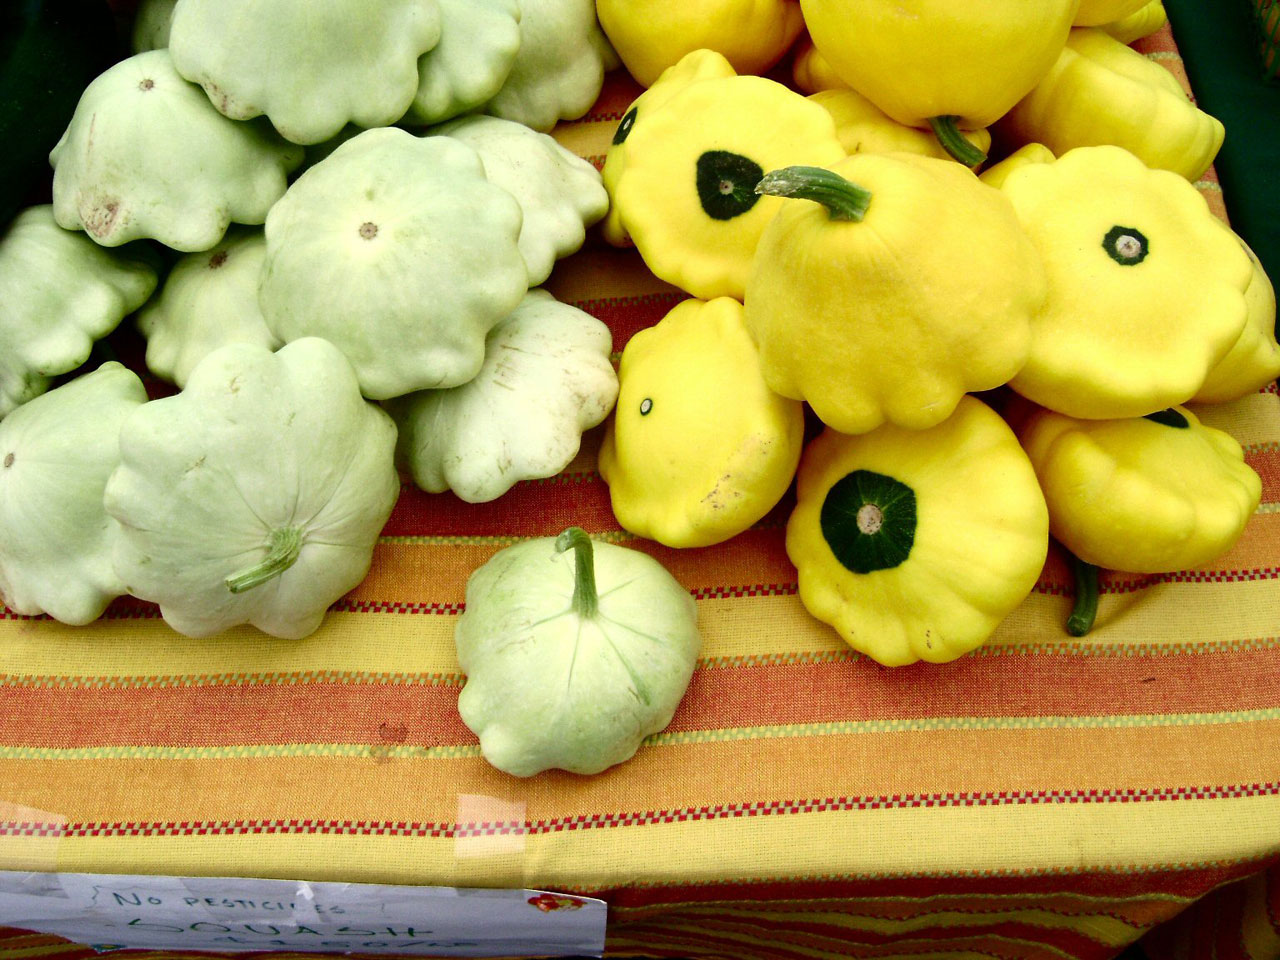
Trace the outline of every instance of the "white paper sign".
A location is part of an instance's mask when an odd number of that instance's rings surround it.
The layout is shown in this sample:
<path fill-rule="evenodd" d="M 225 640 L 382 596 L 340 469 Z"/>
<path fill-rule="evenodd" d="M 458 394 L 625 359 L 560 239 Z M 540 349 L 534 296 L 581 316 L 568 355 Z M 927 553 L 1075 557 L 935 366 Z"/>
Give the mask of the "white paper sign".
<path fill-rule="evenodd" d="M 603 901 L 532 890 L 500 890 L 329 883 L 257 879 L 11 872 L 0 871 L 0 925 L 53 934 L 102 950 L 121 947 L 176 950 L 349 952 L 447 957 L 603 955 L 607 910 Z"/>

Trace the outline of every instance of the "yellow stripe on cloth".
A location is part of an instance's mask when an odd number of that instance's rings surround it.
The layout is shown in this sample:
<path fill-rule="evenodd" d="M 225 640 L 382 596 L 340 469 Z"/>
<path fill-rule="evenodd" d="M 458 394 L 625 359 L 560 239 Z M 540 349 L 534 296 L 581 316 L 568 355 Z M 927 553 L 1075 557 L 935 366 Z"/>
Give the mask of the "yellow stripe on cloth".
<path fill-rule="evenodd" d="M 745 815 L 731 818 L 652 824 L 639 829 L 605 828 L 513 836 L 506 843 L 483 849 L 464 837 L 321 834 L 246 834 L 227 836 L 143 836 L 65 837 L 60 845 L 59 869 L 87 873 L 104 863 L 114 864 L 119 872 L 262 876 L 336 881 L 532 887 L 570 891 L 608 889 L 639 875 L 654 883 L 681 884 L 740 878 L 917 875 L 926 863 L 931 875 L 1019 874 L 1030 868 L 1046 874 L 1104 869 L 1119 873 L 1254 860 L 1263 852 L 1280 850 L 1274 825 L 1280 817 L 1280 796 L 1137 803 L 1113 802 L 858 810 L 791 815 Z"/>
<path fill-rule="evenodd" d="M 0 678 L 66 678 L 68 682 L 99 683 L 114 677 L 170 678 L 273 679 L 343 679 L 344 674 L 367 679 L 403 677 L 451 679 L 459 670 L 452 639 L 457 616 L 448 614 L 330 611 L 319 631 L 301 642 L 273 639 L 250 627 L 236 628 L 216 637 L 197 641 L 177 634 L 158 618 L 97 621 L 84 627 L 65 626 L 54 621 L 0 619 Z M 1274 641 L 1280 621 L 1280 593 L 1272 579 L 1157 583 L 1140 589 L 1102 595 L 1097 625 L 1088 638 L 1073 641 L 1062 628 L 1071 607 L 1071 598 L 1034 592 L 1001 623 L 985 647 L 970 656 L 1043 650 L 1058 653 L 1076 650 L 1088 654 L 1131 647 L 1147 652 L 1191 646 L 1247 648 Z M 809 615 L 796 595 L 711 597 L 698 601 L 703 662 L 817 660 L 849 654 L 849 648 L 832 628 Z"/>

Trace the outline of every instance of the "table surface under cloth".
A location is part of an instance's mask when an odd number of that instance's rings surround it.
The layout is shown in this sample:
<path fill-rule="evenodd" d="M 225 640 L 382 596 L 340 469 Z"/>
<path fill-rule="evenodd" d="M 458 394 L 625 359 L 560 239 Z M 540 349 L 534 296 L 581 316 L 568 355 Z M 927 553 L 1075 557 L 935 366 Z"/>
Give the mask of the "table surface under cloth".
<path fill-rule="evenodd" d="M 1053 552 L 1034 590 L 984 647 L 950 664 L 886 669 L 857 654 L 803 609 L 782 543 L 789 499 L 753 529 L 720 546 L 675 552 L 621 531 L 595 466 L 599 429 L 561 477 L 520 485 L 494 503 L 474 506 L 407 487 L 378 545 L 369 577 L 331 611 L 319 632 L 300 643 L 275 640 L 248 628 L 203 641 L 176 636 L 149 605 L 122 598 L 103 619 L 82 629 L 0 613 L 0 868 L 82 872 L 249 876 L 394 883 L 545 888 L 601 897 L 610 903 L 608 954 L 775 960 L 833 957 L 1107 958 L 1226 882 L 1253 877 L 1249 903 L 1214 935 L 1259 957 L 1280 955 L 1275 864 L 1280 860 L 1280 399 L 1274 388 L 1199 415 L 1236 435 L 1263 481 L 1262 504 L 1236 548 L 1208 568 L 1157 576 L 1105 575 L 1097 629 L 1082 640 L 1063 632 L 1073 586 L 1062 554 Z M 590 778 L 554 772 L 519 781 L 489 767 L 455 709 L 462 681 L 451 640 L 468 573 L 500 548 L 522 538 L 555 534 L 568 524 L 655 555 L 697 599 L 705 649 L 675 721 L 627 763 Z M 651 276 L 635 252 L 610 249 L 597 239 L 558 266 L 548 288 L 610 324 L 616 351 L 684 296 Z M 615 74 L 588 118 L 557 129 L 561 142 L 598 162 L 636 87 Z M 90 953 L 51 937 L 11 931 L 0 937 L 0 958 Z M 1186 79 L 1167 29 L 1139 47 Z M 1212 173 L 1198 185 L 1219 213 L 1223 202 Z"/>

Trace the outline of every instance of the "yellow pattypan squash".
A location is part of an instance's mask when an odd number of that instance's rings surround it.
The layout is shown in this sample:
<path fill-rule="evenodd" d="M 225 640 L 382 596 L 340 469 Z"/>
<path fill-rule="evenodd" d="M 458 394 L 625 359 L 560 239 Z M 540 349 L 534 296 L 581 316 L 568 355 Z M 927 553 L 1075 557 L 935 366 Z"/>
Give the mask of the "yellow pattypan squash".
<path fill-rule="evenodd" d="M 1080 420 L 1045 410 L 1033 412 L 1021 429 L 1021 440 L 1035 468 L 1048 504 L 1052 534 L 1082 561 L 1104 568 L 1139 573 L 1170 572 L 1209 563 L 1235 544 L 1260 501 L 1261 479 L 1244 461 L 1240 444 L 1225 432 L 1205 426 L 1185 407 L 1175 407 L 1142 417 L 1106 421 Z"/>
<path fill-rule="evenodd" d="M 620 394 L 614 417 L 609 422 L 599 456 L 599 470 L 609 486 L 614 514 L 625 529 L 673 547 L 705 546 L 726 540 L 760 520 L 786 492 L 799 460 L 803 438 L 803 409 L 800 403 L 780 397 L 764 386 L 755 348 L 743 325 L 742 306 L 729 297 L 709 301 L 685 300 L 655 326 L 636 333 L 627 344 L 619 366 Z"/>
<path fill-rule="evenodd" d="M 1033 320 L 1031 353 L 1026 365 L 1010 383 L 1015 390 L 1040 405 L 1076 417 L 1094 419 L 1137 417 L 1189 400 L 1201 388 L 1209 372 L 1240 337 L 1246 321 L 1245 291 L 1253 272 L 1247 255 L 1214 217 L 1201 194 L 1182 177 L 1167 171 L 1150 169 L 1119 146 L 1078 147 L 1050 163 L 1028 163 L 1010 173 L 1001 187 L 1041 254 L 1049 277 L 1049 296 Z"/>
<path fill-rule="evenodd" d="M 725 56 L 738 73 L 763 74 L 781 58 L 804 26 L 800 9 L 794 0 L 621 0 L 596 0 L 596 10 L 602 27 L 630 74 L 643 86 L 651 86 L 662 72 L 692 50 L 708 47 Z"/>
<path fill-rule="evenodd" d="M 1247 320 L 1241 335 L 1226 355 L 1209 373 L 1204 383 L 1193 399 L 1198 402 L 1217 403 L 1237 399 L 1260 389 L 1280 376 L 1280 346 L 1276 338 L 1277 299 L 1274 287 L 1253 251 L 1223 223 L 1222 228 L 1238 241 L 1250 259 L 1252 276 L 1244 294 L 1247 311 Z"/>
<path fill-rule="evenodd" d="M 933 127 L 943 145 L 961 162 L 971 166 L 984 160 L 982 153 L 966 141 L 960 131 L 988 127 L 1034 87 L 1052 66 L 1066 39 L 1079 0 L 901 0 L 800 0 L 810 38 L 837 75 L 898 122 L 912 127 Z"/>
<path fill-rule="evenodd" d="M 838 89 L 849 89 L 848 84 L 837 75 L 829 63 L 806 34 L 797 41 L 792 62 L 792 81 L 797 90 L 809 95 L 825 90 Z"/>
<path fill-rule="evenodd" d="M 759 347 L 766 382 L 781 395 L 807 400 L 823 423 L 845 433 L 865 433 L 886 420 L 915 430 L 945 421 L 966 392 L 997 388 L 1021 369 L 1030 346 L 1030 320 L 1046 295 L 1041 262 L 1004 196 L 956 162 L 906 154 L 856 154 L 826 170 L 794 167 L 769 174 L 760 188 L 792 198 L 763 233 L 746 291 L 746 322 Z"/>
<path fill-rule="evenodd" d="M 620 121 L 607 150 L 601 173 L 602 179 L 611 201 L 609 210 L 601 225 L 602 235 L 607 242 L 615 246 L 632 246 L 632 241 L 622 225 L 615 200 L 616 188 L 626 162 L 627 141 L 636 123 L 643 121 L 650 111 L 658 109 L 670 96 L 690 83 L 714 77 L 731 77 L 737 73 L 723 55 L 707 49 L 699 49 L 691 52 L 663 72 L 656 82 L 632 102 Z"/>
<path fill-rule="evenodd" d="M 1052 151 L 1042 144 L 1032 142 L 1022 146 L 999 162 L 987 168 L 979 175 L 981 180 L 991 186 L 1001 188 L 1004 182 L 1013 171 L 1025 165 L 1035 163 L 1051 163 L 1056 159 Z"/>
<path fill-rule="evenodd" d="M 893 120 L 860 93 L 848 87 L 818 91 L 807 98 L 823 106 L 833 117 L 840 142 L 847 153 L 874 153 L 903 152 L 946 159 L 951 157 L 931 132 L 903 125 Z M 968 133 L 968 139 L 984 153 L 990 148 L 991 136 L 985 128 Z"/>
<path fill-rule="evenodd" d="M 656 276 L 703 300 L 727 295 L 741 300 L 758 238 L 783 201 L 758 194 L 754 188 L 766 171 L 795 163 L 831 164 L 845 156 L 828 111 L 775 81 L 756 76 L 731 76 L 703 80 L 683 86 L 633 126 L 626 140 L 626 161 L 612 196 L 622 229 L 628 232 L 646 264 Z"/>
<path fill-rule="evenodd" d="M 1122 43 L 1127 44 L 1148 36 L 1161 29 L 1167 22 L 1167 14 L 1161 0 L 1149 0 L 1145 4 L 1129 15 L 1117 20 L 1099 25 L 1100 28 Z"/>
<path fill-rule="evenodd" d="M 1148 0 L 1080 0 L 1079 8 L 1074 19 L 1074 24 L 1078 26 L 1095 26 L 1112 23 L 1132 15 L 1147 5 Z"/>
<path fill-rule="evenodd" d="M 966 396 L 949 419 L 927 431 L 908 431 L 889 425 L 855 438 L 828 429 L 805 449 L 798 475 L 796 507 L 787 526 L 786 550 L 798 570 L 800 598 L 810 614 L 834 626 L 849 645 L 888 667 L 922 660 L 945 663 L 985 643 L 1000 621 L 1028 595 L 1043 568 L 1048 546 L 1048 513 L 1032 467 L 1011 429 L 983 402 Z"/>
<path fill-rule="evenodd" d="M 1170 170 L 1194 181 L 1204 174 L 1223 143 L 1224 127 L 1217 119 L 1197 109 L 1171 72 L 1100 29 L 1073 29 L 1056 63 L 1044 79 L 999 122 L 1002 133 L 1013 143 L 1040 142 L 1059 155 L 1075 147 L 1108 144 L 1122 146 L 1151 167 Z"/>

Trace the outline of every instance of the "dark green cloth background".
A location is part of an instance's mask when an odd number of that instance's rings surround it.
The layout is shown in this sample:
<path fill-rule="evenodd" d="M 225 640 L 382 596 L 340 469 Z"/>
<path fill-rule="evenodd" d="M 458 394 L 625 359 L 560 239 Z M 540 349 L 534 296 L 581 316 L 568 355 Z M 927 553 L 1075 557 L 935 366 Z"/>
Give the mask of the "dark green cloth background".
<path fill-rule="evenodd" d="M 1261 37 L 1251 0 L 1163 0 L 1199 106 L 1225 124 L 1225 143 L 1215 162 L 1232 225 L 1257 254 L 1271 280 L 1280 287 L 1280 80 L 1266 80 L 1256 48 Z"/>

